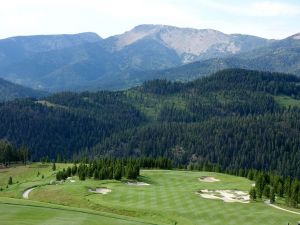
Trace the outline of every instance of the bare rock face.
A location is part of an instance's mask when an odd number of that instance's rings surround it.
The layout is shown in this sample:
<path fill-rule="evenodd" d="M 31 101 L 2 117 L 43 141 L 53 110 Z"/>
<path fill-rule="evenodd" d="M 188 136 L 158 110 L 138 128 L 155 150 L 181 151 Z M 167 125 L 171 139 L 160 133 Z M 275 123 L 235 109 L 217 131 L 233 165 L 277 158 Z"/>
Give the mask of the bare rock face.
<path fill-rule="evenodd" d="M 161 43 L 167 47 L 175 51 L 181 59 L 182 63 L 188 63 L 196 60 L 207 59 L 215 57 L 221 57 L 238 53 L 244 50 L 252 50 L 248 48 L 257 48 L 266 44 L 268 40 L 252 36 L 245 35 L 245 39 L 242 35 L 228 35 L 218 31 L 210 29 L 203 29 L 181 28 L 163 25 L 140 25 L 125 33 L 114 37 L 113 51 L 119 51 L 126 47 L 130 46 L 134 43 L 144 39 L 151 39 Z"/>

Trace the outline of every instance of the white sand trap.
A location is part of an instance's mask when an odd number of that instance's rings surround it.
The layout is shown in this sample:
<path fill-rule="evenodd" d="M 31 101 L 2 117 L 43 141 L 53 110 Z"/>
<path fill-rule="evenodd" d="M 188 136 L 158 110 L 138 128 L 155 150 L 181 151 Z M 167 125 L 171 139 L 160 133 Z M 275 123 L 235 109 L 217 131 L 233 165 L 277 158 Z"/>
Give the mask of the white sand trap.
<path fill-rule="evenodd" d="M 143 182 L 127 182 L 128 185 L 135 186 L 149 186 L 150 184 Z"/>
<path fill-rule="evenodd" d="M 195 193 L 199 194 L 201 197 L 209 199 L 219 199 L 224 201 L 225 202 L 230 202 L 249 203 L 250 201 L 250 197 L 248 193 L 243 191 L 231 190 L 209 190 L 205 189 Z"/>
<path fill-rule="evenodd" d="M 72 183 L 77 182 L 72 178 L 74 177 L 67 177 L 67 180 L 71 182 Z"/>
<path fill-rule="evenodd" d="M 220 181 L 220 180 L 213 177 L 207 176 L 203 176 L 199 178 L 199 181 L 204 182 L 213 183 L 211 182 L 216 182 Z"/>
<path fill-rule="evenodd" d="M 36 188 L 32 188 L 25 190 L 23 194 L 23 198 L 25 199 L 29 199 L 29 196 L 30 192 L 34 190 Z"/>
<path fill-rule="evenodd" d="M 113 190 L 106 188 L 96 188 L 95 190 L 90 188 L 89 191 L 89 192 L 93 193 L 102 194 L 104 195 L 109 193 Z"/>

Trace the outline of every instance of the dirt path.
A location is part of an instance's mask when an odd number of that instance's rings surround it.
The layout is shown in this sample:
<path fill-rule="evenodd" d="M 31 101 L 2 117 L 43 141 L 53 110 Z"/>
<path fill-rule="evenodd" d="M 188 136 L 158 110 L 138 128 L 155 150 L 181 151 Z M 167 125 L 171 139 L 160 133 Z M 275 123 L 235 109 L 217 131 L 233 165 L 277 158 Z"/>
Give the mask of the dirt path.
<path fill-rule="evenodd" d="M 273 204 L 270 204 L 269 201 L 266 201 L 265 203 L 270 206 L 277 209 L 291 213 L 295 214 L 300 215 L 300 212 L 297 212 L 282 208 Z"/>
<path fill-rule="evenodd" d="M 35 189 L 35 187 L 33 188 L 31 188 L 24 191 L 23 196 L 24 199 L 29 199 L 29 195 L 31 191 Z"/>

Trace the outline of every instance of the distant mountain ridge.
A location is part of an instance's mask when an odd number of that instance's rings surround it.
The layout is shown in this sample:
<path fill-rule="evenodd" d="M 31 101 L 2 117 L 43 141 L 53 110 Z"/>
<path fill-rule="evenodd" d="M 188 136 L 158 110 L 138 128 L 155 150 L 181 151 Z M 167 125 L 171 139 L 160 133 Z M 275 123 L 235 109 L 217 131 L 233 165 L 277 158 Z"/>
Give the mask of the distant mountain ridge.
<path fill-rule="evenodd" d="M 133 74 L 132 80 L 136 76 L 146 79 L 146 77 L 160 78 L 164 78 L 172 80 L 191 80 L 214 73 L 220 70 L 231 68 L 238 68 L 265 71 L 288 73 L 294 74 L 300 76 L 300 34 L 297 34 L 282 40 L 274 42 L 268 46 L 256 49 L 252 51 L 237 54 L 233 56 L 221 58 L 215 58 L 192 63 L 160 71 L 150 71 L 142 77 L 138 74 Z"/>
<path fill-rule="evenodd" d="M 218 31 L 209 29 L 203 29 L 181 28 L 163 25 L 140 25 L 122 34 L 103 39 L 94 33 L 86 33 L 71 35 L 47 35 L 23 37 L 17 37 L 0 40 L 0 77 L 15 83 L 36 89 L 54 92 L 68 90 L 76 91 L 105 89 L 109 90 L 122 89 L 139 85 L 145 80 L 163 77 L 173 80 L 180 80 L 184 81 L 211 74 L 221 69 L 232 68 L 240 68 L 293 73 L 297 74 L 300 70 L 298 46 L 300 35 L 298 34 L 283 40 L 269 40 L 249 35 L 233 34 L 228 35 Z"/>
<path fill-rule="evenodd" d="M 48 94 L 45 92 L 35 90 L 15 84 L 12 83 L 7 81 L 0 78 L 0 102 L 5 101 L 14 100 L 12 99 L 21 98 L 31 97 L 35 98 L 44 97 Z"/>
<path fill-rule="evenodd" d="M 183 63 L 191 62 L 197 60 L 201 60 L 215 57 L 226 56 L 231 54 L 235 54 L 240 52 L 252 50 L 259 47 L 264 46 L 274 41 L 248 35 L 234 34 L 228 35 L 216 30 L 210 29 L 177 28 L 179 27 L 163 25 L 139 25 L 123 34 L 114 36 L 107 39 L 110 47 L 111 51 L 121 51 L 123 48 L 143 39 L 151 39 L 161 43 L 171 49 L 175 50 Z"/>
<path fill-rule="evenodd" d="M 52 35 L 45 35 L 23 36 L 13 37 L 0 40 L 0 64 L 14 62 L 21 60 L 26 57 L 28 57 L 36 53 L 44 52 L 68 48 L 84 44 L 85 42 L 92 43 L 97 42 L 103 39 L 94 33 L 82 33 L 78 34 Z"/>

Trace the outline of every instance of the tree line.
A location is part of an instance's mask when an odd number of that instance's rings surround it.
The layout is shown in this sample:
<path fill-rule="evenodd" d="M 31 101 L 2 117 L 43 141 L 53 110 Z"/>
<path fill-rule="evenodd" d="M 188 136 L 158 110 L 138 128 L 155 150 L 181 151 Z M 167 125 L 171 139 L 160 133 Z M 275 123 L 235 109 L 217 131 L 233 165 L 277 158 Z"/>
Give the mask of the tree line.
<path fill-rule="evenodd" d="M 92 178 L 96 180 L 105 180 L 110 179 L 121 180 L 124 176 L 124 178 L 132 180 L 136 180 L 140 174 L 140 168 L 147 168 L 172 169 L 172 161 L 166 158 L 159 157 L 159 158 L 144 157 L 140 158 L 124 158 L 120 159 L 114 158 L 104 158 L 92 161 L 93 162 L 80 162 L 78 166 L 75 162 L 73 166 L 57 172 L 56 174 L 56 178 L 58 181 L 67 179 L 69 177 L 74 176 L 78 176 L 80 180 L 84 180 L 87 178 Z M 53 163 L 53 170 L 57 169 L 56 168 Z"/>
<path fill-rule="evenodd" d="M 23 145 L 19 148 L 18 148 L 6 140 L 0 140 L 0 164 L 7 166 L 11 163 L 16 162 L 22 162 L 25 164 L 26 164 L 30 157 L 30 151 L 27 147 Z"/>

